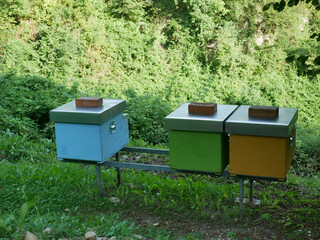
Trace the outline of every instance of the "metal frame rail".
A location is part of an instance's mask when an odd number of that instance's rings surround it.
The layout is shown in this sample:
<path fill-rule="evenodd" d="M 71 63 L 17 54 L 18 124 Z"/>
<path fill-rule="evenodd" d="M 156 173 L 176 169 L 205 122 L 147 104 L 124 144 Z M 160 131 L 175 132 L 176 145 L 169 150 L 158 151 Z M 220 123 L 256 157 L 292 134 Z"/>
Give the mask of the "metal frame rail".
<path fill-rule="evenodd" d="M 130 147 L 125 147 L 116 153 L 116 161 L 106 161 L 102 163 L 72 159 L 67 160 L 67 159 L 62 160 L 63 162 L 67 162 L 87 164 L 95 165 L 97 178 L 98 193 L 101 198 L 102 194 L 102 187 L 103 189 L 101 178 L 101 166 L 108 167 L 112 167 L 116 168 L 117 174 L 117 182 L 119 186 L 121 183 L 121 172 L 120 168 L 136 169 L 145 170 L 167 172 L 176 172 L 191 174 L 199 174 L 210 175 L 220 177 L 232 177 L 228 171 L 225 171 L 221 174 L 217 174 L 213 173 L 185 171 L 175 170 L 166 165 L 158 165 L 138 163 L 120 162 L 120 152 L 125 152 L 144 153 L 164 155 L 169 155 L 169 150 L 157 149 L 146 148 Z M 265 178 L 253 176 L 238 176 L 238 175 L 234 177 L 239 179 L 239 202 L 240 216 L 242 219 L 244 208 L 244 181 L 249 178 L 249 201 L 252 202 L 253 200 L 253 181 L 261 179 L 269 181 L 278 181 L 278 179 L 270 178 Z"/>

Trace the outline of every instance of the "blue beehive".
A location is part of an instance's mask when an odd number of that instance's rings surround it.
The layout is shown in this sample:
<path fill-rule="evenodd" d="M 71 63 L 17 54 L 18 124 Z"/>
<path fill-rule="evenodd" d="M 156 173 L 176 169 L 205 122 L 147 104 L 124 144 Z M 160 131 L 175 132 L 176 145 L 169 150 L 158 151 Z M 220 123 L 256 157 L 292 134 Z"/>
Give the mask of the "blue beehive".
<path fill-rule="evenodd" d="M 50 119 L 55 122 L 55 127 L 57 150 L 57 155 L 59 160 L 75 160 L 92 161 L 100 163 L 104 162 L 128 144 L 129 139 L 128 122 L 128 115 L 123 113 L 126 107 L 125 100 L 107 99 L 103 99 L 103 103 L 102 106 L 94 107 L 77 107 L 75 101 L 72 101 L 55 109 L 50 112 Z"/>

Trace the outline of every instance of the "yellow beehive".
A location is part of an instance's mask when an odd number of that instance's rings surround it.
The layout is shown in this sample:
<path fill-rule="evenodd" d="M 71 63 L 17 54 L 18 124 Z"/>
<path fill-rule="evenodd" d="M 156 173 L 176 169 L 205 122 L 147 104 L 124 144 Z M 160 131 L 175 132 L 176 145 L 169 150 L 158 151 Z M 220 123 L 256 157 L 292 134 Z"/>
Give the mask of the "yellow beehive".
<path fill-rule="evenodd" d="M 229 160 L 230 168 L 229 170 L 231 175 L 254 176 L 271 178 L 275 178 L 281 181 L 285 180 L 288 171 L 294 155 L 296 136 L 295 125 L 298 115 L 297 109 L 293 108 L 279 108 L 279 114 L 275 117 L 252 117 L 248 115 L 249 106 L 240 106 L 235 112 L 226 122 L 226 131 L 230 136 Z"/>

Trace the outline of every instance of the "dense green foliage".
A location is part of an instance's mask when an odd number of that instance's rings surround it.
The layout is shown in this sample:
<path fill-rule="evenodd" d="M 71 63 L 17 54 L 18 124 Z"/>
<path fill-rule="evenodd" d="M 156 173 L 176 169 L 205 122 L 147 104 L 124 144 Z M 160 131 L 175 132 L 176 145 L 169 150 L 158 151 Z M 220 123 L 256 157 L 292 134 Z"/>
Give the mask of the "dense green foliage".
<path fill-rule="evenodd" d="M 314 136 L 319 136 L 320 107 L 320 75 L 307 75 L 310 66 L 305 61 L 286 63 L 291 59 L 299 58 L 301 52 L 318 52 L 317 40 L 309 38 L 311 32 L 319 26 L 319 12 L 302 4 L 279 12 L 272 9 L 264 11 L 267 1 L 191 0 L 121 0 L 105 1 L 97 0 L 83 1 L 67 0 L 63 1 L 25 0 L 14 1 L 1 0 L 0 17 L 0 77 L 1 88 L 0 95 L 4 100 L 0 104 L 1 135 L 16 134 L 21 142 L 44 137 L 53 139 L 52 123 L 49 123 L 49 110 L 77 96 L 100 96 L 106 98 L 122 98 L 127 100 L 128 106 L 131 139 L 140 139 L 155 144 L 166 143 L 167 138 L 163 123 L 164 117 L 180 104 L 189 101 L 201 101 L 225 104 L 241 104 L 272 105 L 286 107 L 297 107 L 299 111 L 299 132 L 302 139 L 298 139 L 299 159 L 305 160 L 310 152 L 315 160 L 314 167 L 319 169 L 319 146 L 315 137 L 311 137 L 315 142 L 309 144 L 307 132 Z M 10 146 L 7 142 L 1 151 L 5 153 Z M 7 152 L 2 156 L 9 156 Z"/>
<path fill-rule="evenodd" d="M 12 2 L 2 0 L 5 6 L 1 10 L 1 71 L 6 72 L 10 70 L 20 75 L 30 74 L 44 77 L 68 86 L 79 83 L 79 90 L 92 95 L 128 98 L 126 89 L 134 89 L 138 96 L 153 94 L 166 104 L 173 106 L 186 101 L 212 101 L 222 103 L 260 104 L 298 107 L 300 111 L 300 120 L 313 125 L 318 123 L 320 114 L 317 103 L 319 96 L 319 78 L 311 79 L 305 76 L 297 76 L 295 67 L 299 71 L 299 67 L 285 63 L 286 53 L 303 47 L 311 52 L 315 44 L 308 37 L 309 30 L 317 26 L 317 12 L 313 12 L 304 7 L 289 9 L 283 14 L 272 11 L 262 12 L 263 2 L 246 1 L 245 3 L 230 1 L 145 1 L 129 0 L 106 2 L 96 0 L 83 2 L 71 1 L 16 1 Z M 259 46 L 257 39 L 264 42 Z"/>
<path fill-rule="evenodd" d="M 51 140 L 53 133 L 53 123 L 50 122 L 49 115 L 50 110 L 58 106 L 74 97 L 76 91 L 75 87 L 69 89 L 62 85 L 40 77 L 33 77 L 29 76 L 19 77 L 13 74 L 7 74 L 5 75 L 0 75 L 0 83 L 1 87 L 0 96 L 1 100 L 0 105 L 0 158 L 9 160 L 15 162 L 21 160 L 38 161 L 40 160 L 51 159 L 54 155 L 55 148 Z"/>
<path fill-rule="evenodd" d="M 43 137 L 48 137 L 52 136 L 52 132 L 49 133 L 43 132 L 49 128 L 50 123 L 49 114 L 50 110 L 73 98 L 77 89 L 72 88 L 68 89 L 61 84 L 57 84 L 44 78 L 27 76 L 23 77 L 19 77 L 8 74 L 0 76 L 0 81 L 1 87 L 0 96 L 1 100 L 0 109 L 1 116 L 0 120 L 1 126 L 1 130 L 5 131 L 5 130 L 20 134 L 21 135 L 28 135 L 29 137 L 36 138 L 40 135 Z"/>
<path fill-rule="evenodd" d="M 310 34 L 310 38 L 318 42 L 318 46 L 315 48 L 309 49 L 304 46 L 296 49 L 296 50 L 288 52 L 286 60 L 288 63 L 292 62 L 296 63 L 299 69 L 299 74 L 306 74 L 310 76 L 316 75 L 320 73 L 320 38 L 319 19 L 313 19 L 317 23 L 312 26 Z M 294 7 L 300 4 L 306 3 L 308 7 L 312 8 L 313 7 L 318 11 L 320 11 L 320 0 L 282 0 L 279 2 L 271 2 L 265 5 L 263 9 L 266 11 L 272 6 L 274 10 L 279 12 L 283 11 L 287 7 Z"/>

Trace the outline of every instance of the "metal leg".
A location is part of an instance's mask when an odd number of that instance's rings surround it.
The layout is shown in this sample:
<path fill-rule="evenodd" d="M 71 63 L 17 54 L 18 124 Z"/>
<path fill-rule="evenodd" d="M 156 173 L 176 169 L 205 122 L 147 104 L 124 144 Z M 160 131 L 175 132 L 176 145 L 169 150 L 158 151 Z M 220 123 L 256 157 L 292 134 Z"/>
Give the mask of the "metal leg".
<path fill-rule="evenodd" d="M 98 196 L 101 197 L 102 195 L 102 187 L 101 176 L 100 165 L 97 164 L 96 167 L 97 182 L 98 190 Z"/>
<path fill-rule="evenodd" d="M 241 178 L 239 180 L 239 198 L 240 214 L 240 218 L 242 218 L 243 214 L 243 208 L 244 192 L 244 180 L 245 179 Z"/>
<path fill-rule="evenodd" d="M 249 199 L 251 203 L 253 200 L 253 179 L 250 179 L 250 198 Z"/>
<path fill-rule="evenodd" d="M 121 183 L 121 172 L 119 167 L 116 168 L 117 174 L 117 185 L 119 186 Z M 116 155 L 116 161 L 118 161 L 119 163 L 120 159 L 120 150 Z"/>

